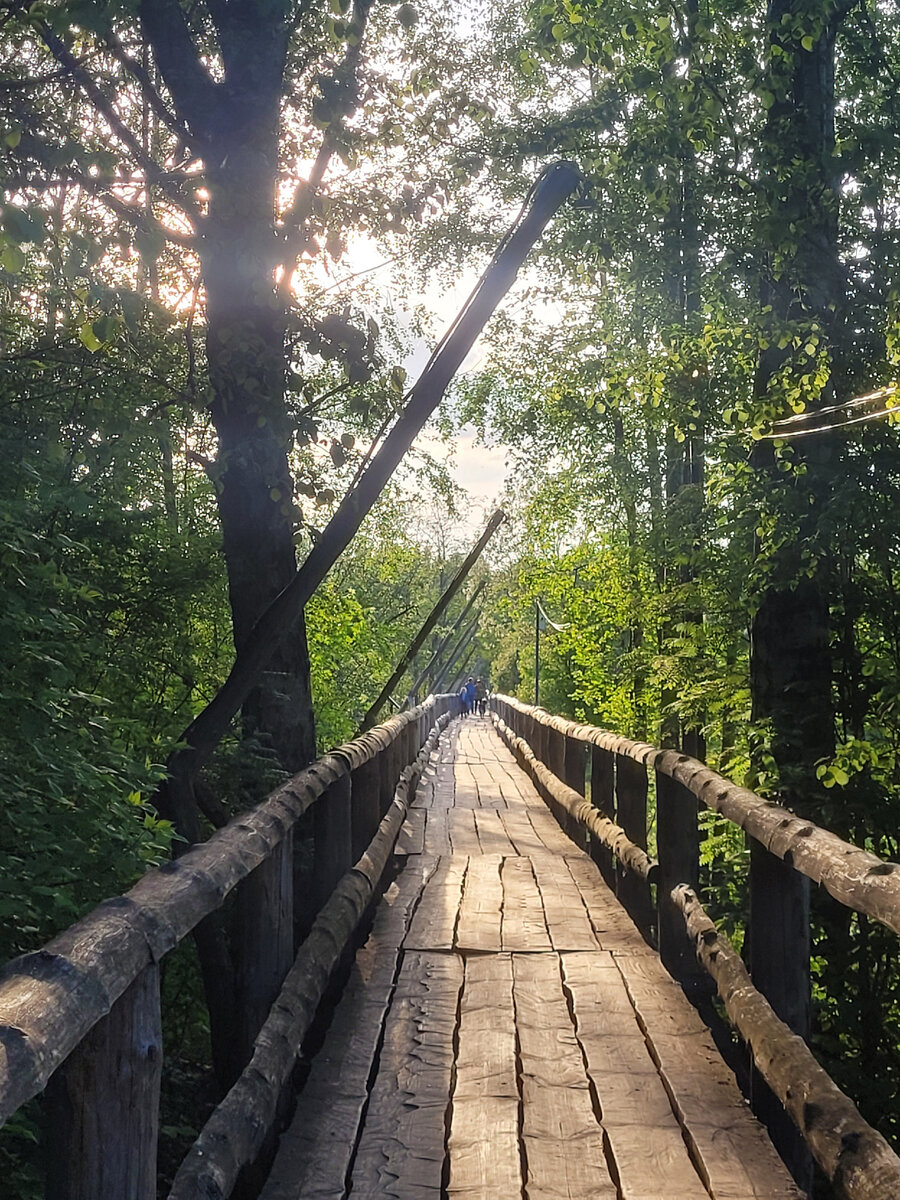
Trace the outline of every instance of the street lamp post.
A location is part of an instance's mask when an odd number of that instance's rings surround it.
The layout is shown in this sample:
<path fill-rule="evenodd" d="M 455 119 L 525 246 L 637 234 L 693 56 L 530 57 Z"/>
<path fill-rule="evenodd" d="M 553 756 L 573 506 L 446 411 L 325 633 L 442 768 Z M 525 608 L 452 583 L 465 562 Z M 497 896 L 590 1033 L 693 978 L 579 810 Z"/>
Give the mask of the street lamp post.
<path fill-rule="evenodd" d="M 534 705 L 539 706 L 540 664 L 540 636 L 542 629 L 549 625 L 553 630 L 560 632 L 569 628 L 569 623 L 558 624 L 552 621 L 547 615 L 538 599 L 535 599 L 535 638 Z"/>

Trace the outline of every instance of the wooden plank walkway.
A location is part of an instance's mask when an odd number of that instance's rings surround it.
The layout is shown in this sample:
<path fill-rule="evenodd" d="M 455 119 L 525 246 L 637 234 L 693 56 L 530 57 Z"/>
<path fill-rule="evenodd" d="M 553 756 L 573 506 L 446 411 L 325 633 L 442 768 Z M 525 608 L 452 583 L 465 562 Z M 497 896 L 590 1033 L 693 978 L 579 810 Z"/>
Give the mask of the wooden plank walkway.
<path fill-rule="evenodd" d="M 292 1125 L 283 1139 L 262 1200 L 427 1200 L 508 1200 L 795 1200 L 800 1196 L 764 1133 L 747 1108 L 704 1025 L 611 894 L 592 861 L 567 838 L 486 719 L 459 720 L 445 734 L 420 787 L 398 846 L 407 863 L 379 907 L 371 936 L 357 957 L 323 1049 L 315 1058 Z"/>

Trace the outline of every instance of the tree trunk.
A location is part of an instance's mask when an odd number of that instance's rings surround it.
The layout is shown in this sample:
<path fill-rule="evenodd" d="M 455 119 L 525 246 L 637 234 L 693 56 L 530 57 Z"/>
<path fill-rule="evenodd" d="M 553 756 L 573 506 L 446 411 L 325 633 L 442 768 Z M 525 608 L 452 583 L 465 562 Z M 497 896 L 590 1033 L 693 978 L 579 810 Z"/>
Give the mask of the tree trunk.
<path fill-rule="evenodd" d="M 203 270 L 207 301 L 207 354 L 213 398 L 211 413 L 219 440 L 215 471 L 236 649 L 240 649 L 260 614 L 293 577 L 296 567 L 293 533 L 293 484 L 286 455 L 293 437 L 283 410 L 285 315 L 273 281 L 277 249 L 274 228 L 281 60 L 273 62 L 278 48 L 265 44 L 257 55 L 259 72 L 247 68 L 226 109 L 210 178 L 209 220 L 203 255 Z M 315 742 L 305 625 L 301 617 L 294 635 L 283 642 L 265 676 L 243 709 L 245 729 L 271 748 L 286 771 L 295 772 L 315 757 Z M 267 44 L 273 38 L 252 35 Z"/>

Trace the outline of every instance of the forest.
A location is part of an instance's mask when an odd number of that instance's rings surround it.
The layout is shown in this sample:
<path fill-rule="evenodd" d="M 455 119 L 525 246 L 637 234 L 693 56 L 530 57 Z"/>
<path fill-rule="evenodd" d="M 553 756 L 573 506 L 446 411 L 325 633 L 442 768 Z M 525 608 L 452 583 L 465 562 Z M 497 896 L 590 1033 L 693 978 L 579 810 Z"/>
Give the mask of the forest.
<path fill-rule="evenodd" d="M 900 349 L 900 12 L 895 0 L 492 0 L 488 3 L 371 0 L 0 0 L 0 812 L 0 962 L 38 947 L 81 914 L 247 807 L 324 750 L 350 739 L 498 504 L 507 517 L 392 694 L 398 703 L 438 679 L 424 670 L 440 645 L 460 650 L 439 685 L 453 691 L 467 673 L 527 702 L 535 699 L 535 607 L 540 604 L 540 702 L 547 710 L 701 757 L 722 773 L 890 861 L 900 858 L 900 444 L 893 414 Z M 293 578 L 403 409 L 410 385 L 544 167 L 561 159 L 578 168 L 578 191 L 558 212 L 438 410 L 340 556 L 199 757 L 186 789 L 176 771 L 188 732 L 251 650 L 258 621 Z M 819 894 L 812 896 L 813 1051 L 878 1130 L 900 1139 L 900 964 L 891 933 Z M 179 950 L 168 965 L 163 1142 L 175 1163 L 216 1094 L 197 964 Z M 741 833 L 713 814 L 703 817 L 702 880 L 709 908 L 741 944 L 749 853 Z M 34 1105 L 15 1116 L 0 1141 L 4 1196 L 30 1200 L 41 1190 Z M 508 466 L 490 497 L 461 488 L 453 461 L 471 448 Z"/>

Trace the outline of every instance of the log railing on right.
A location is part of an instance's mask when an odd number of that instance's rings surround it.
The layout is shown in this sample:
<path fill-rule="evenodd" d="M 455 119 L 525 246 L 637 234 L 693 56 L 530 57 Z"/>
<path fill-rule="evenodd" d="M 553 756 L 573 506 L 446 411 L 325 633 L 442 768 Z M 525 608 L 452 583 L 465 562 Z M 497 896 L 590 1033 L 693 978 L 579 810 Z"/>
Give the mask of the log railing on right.
<path fill-rule="evenodd" d="M 795 1124 L 803 1141 L 838 1193 L 852 1200 L 896 1200 L 900 1195 L 900 1159 L 816 1061 L 805 1042 L 781 1019 L 785 1005 L 801 1008 L 809 999 L 792 993 L 806 972 L 788 970 L 773 983 L 772 969 L 750 976 L 742 961 L 703 910 L 699 898 L 699 805 L 712 809 L 746 831 L 757 856 L 775 869 L 750 871 L 751 936 L 755 961 L 784 962 L 784 930 L 797 927 L 792 879 L 796 872 L 826 889 L 836 900 L 900 933 L 900 864 L 887 862 L 717 774 L 702 763 L 677 751 L 660 749 L 554 715 L 505 695 L 491 698 L 492 717 L 498 729 L 571 838 L 591 854 L 605 878 L 672 975 L 688 986 L 700 963 L 714 981 L 730 1021 L 750 1051 L 755 1068 Z M 647 855 L 648 776 L 655 775 L 657 863 Z M 801 940 L 795 954 L 801 957 L 807 944 Z M 586 799 L 586 776 L 590 781 L 590 803 Z"/>

